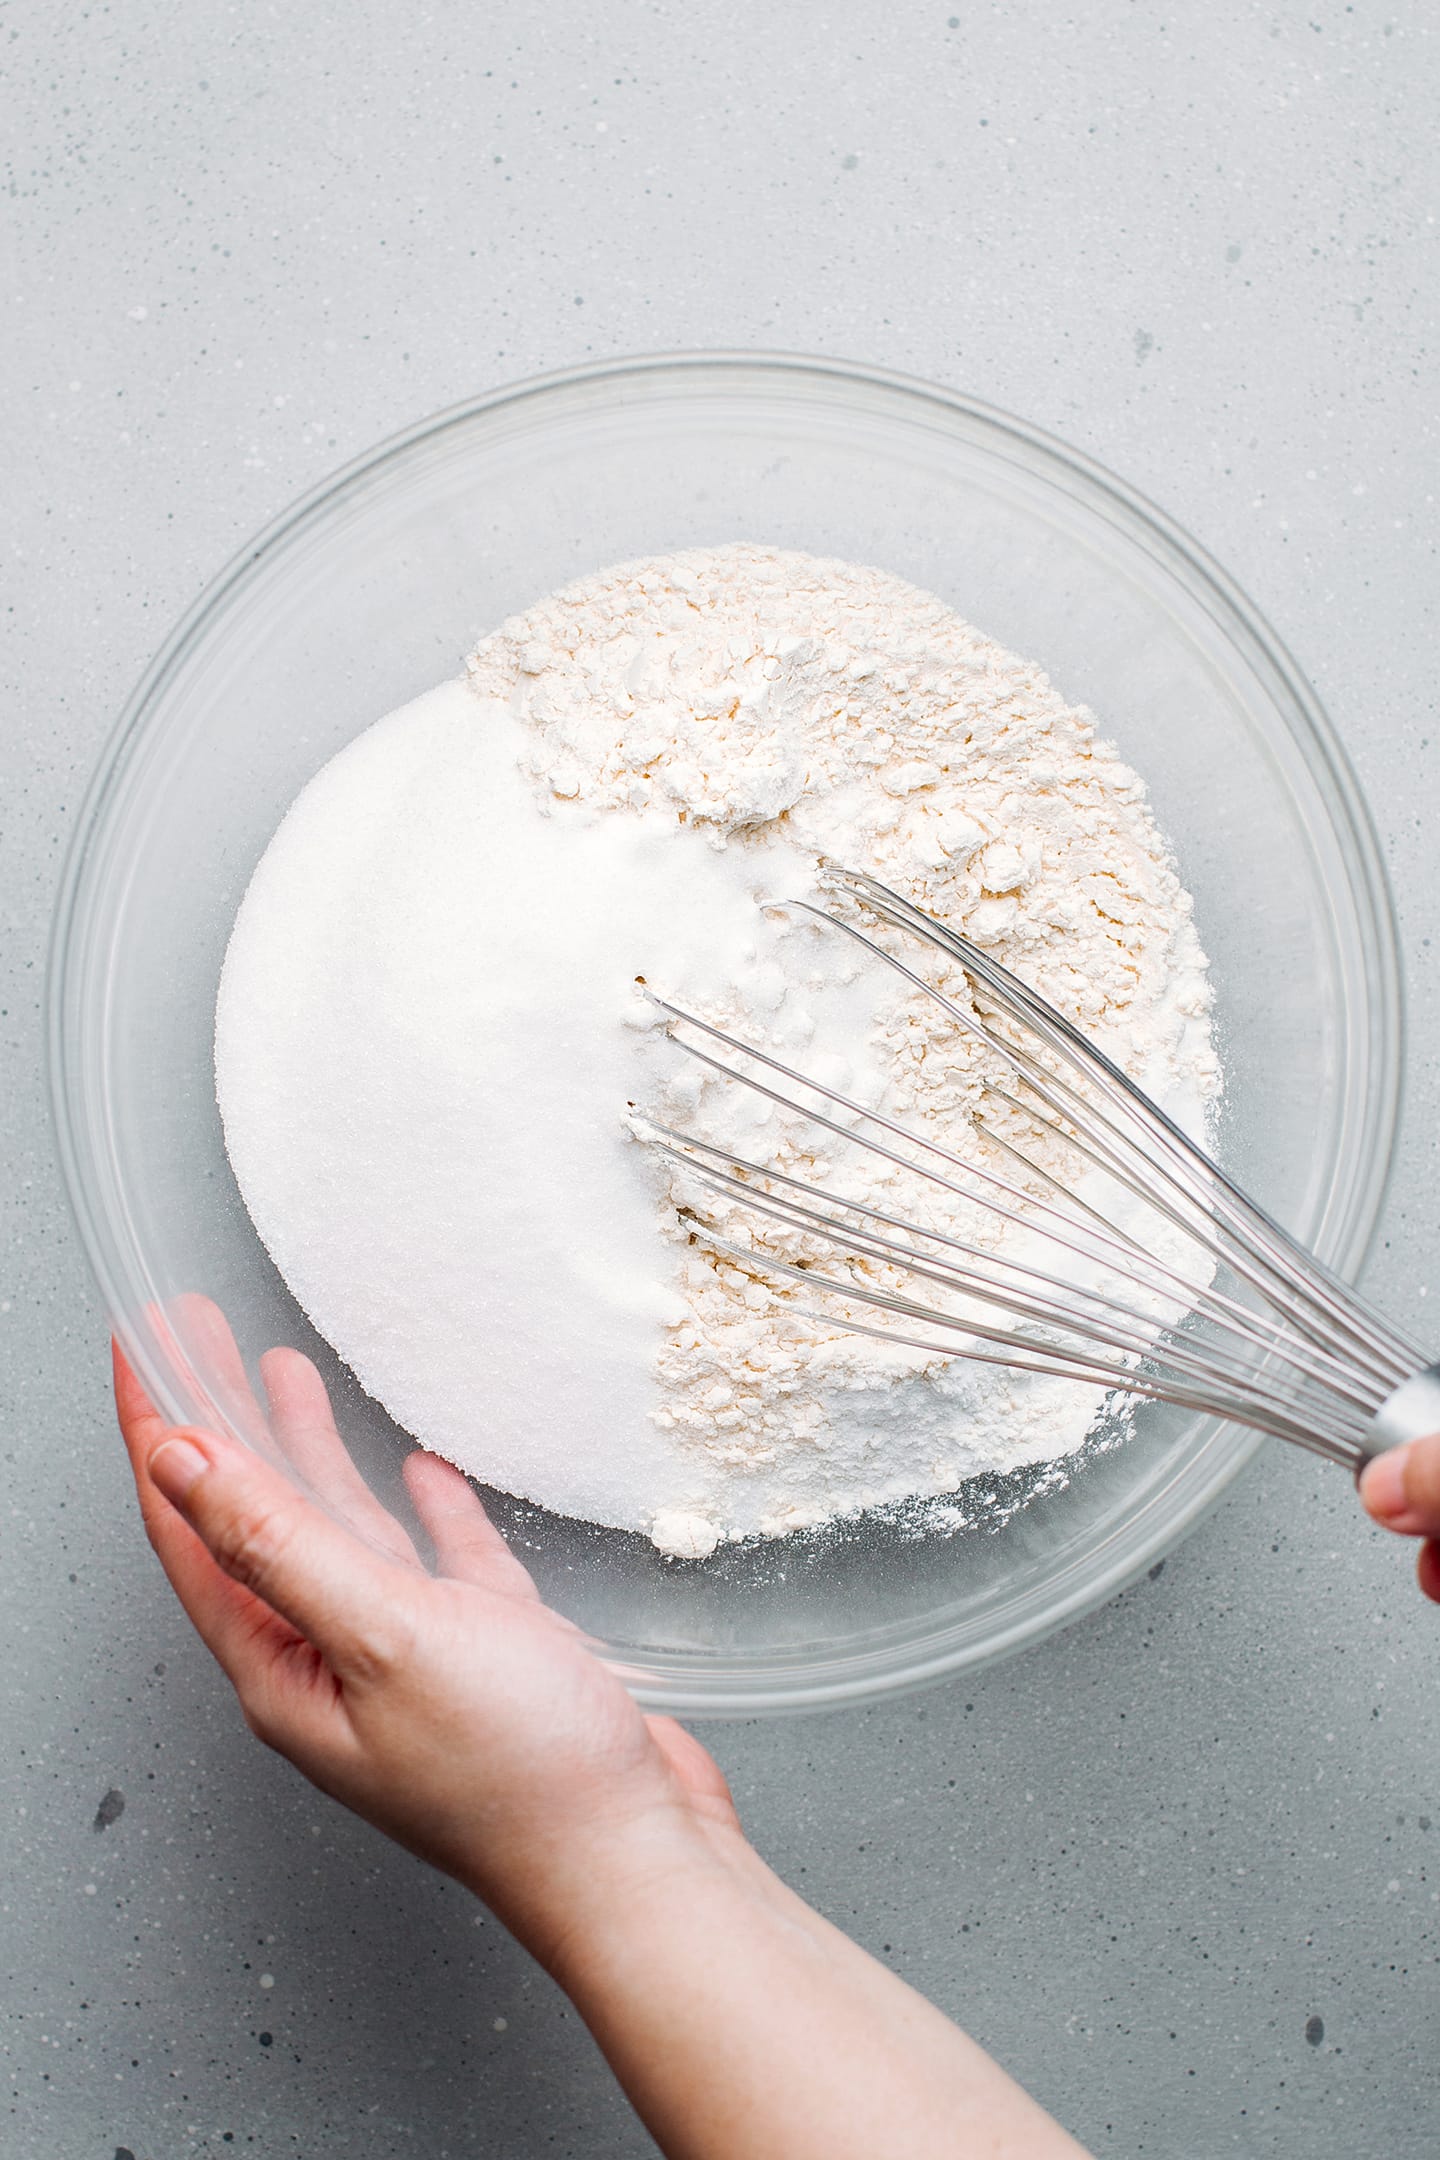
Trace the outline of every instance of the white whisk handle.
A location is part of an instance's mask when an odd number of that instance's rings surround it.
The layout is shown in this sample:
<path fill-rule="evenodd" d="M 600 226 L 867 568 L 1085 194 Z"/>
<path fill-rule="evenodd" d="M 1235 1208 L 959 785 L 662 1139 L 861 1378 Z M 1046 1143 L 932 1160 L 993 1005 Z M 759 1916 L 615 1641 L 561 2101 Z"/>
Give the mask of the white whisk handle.
<path fill-rule="evenodd" d="M 1371 1440 L 1367 1446 L 1365 1461 L 1395 1446 L 1440 1431 L 1440 1365 L 1432 1365 L 1404 1382 L 1391 1393 L 1374 1416 Z"/>

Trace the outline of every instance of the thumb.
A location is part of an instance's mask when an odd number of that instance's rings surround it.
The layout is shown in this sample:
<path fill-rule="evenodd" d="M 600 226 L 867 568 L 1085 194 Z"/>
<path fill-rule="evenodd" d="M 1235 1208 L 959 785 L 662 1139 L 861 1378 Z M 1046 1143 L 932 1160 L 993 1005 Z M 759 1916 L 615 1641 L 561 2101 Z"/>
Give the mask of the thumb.
<path fill-rule="evenodd" d="M 1440 1435 L 1429 1435 L 1390 1449 L 1371 1460 L 1360 1480 L 1360 1496 L 1369 1514 L 1387 1528 L 1405 1535 L 1440 1535 Z"/>
<path fill-rule="evenodd" d="M 241 1445 L 207 1432 L 169 1433 L 150 1453 L 147 1465 L 150 1481 L 191 1527 L 222 1570 L 305 1636 L 339 1678 L 358 1683 L 381 1678 L 404 1662 L 411 1644 L 413 1572 L 386 1558 L 334 1522 L 293 1486 L 285 1474 Z"/>

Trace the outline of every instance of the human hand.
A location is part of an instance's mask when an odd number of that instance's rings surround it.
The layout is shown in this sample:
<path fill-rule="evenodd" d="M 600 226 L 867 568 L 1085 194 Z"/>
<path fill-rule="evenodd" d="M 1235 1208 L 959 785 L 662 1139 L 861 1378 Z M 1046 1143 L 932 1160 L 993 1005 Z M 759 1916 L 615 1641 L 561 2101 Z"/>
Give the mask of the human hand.
<path fill-rule="evenodd" d="M 1381 1453 L 1366 1466 L 1359 1484 L 1360 1497 L 1372 1518 L 1395 1533 L 1423 1539 L 1417 1563 L 1417 1579 L 1424 1595 L 1440 1603 L 1440 1434 L 1420 1438 Z"/>
<path fill-rule="evenodd" d="M 562 1960 L 568 1933 L 594 1924 L 597 1900 L 623 1899 L 632 1883 L 743 1843 L 722 1775 L 699 1744 L 671 1720 L 645 1716 L 572 1625 L 548 1609 L 460 1471 L 420 1450 L 403 1467 L 409 1494 L 434 1551 L 436 1573 L 427 1571 L 405 1529 L 369 1492 L 338 1436 L 321 1375 L 300 1353 L 277 1348 L 260 1361 L 271 1430 L 283 1458 L 335 1513 L 306 1497 L 286 1470 L 216 1433 L 168 1428 L 116 1347 L 116 1403 L 148 1535 L 186 1612 L 234 1686 L 251 1729 L 325 1792 L 476 1892 L 552 1970 Z M 243 1366 L 218 1308 L 188 1300 L 236 1388 L 247 1388 Z"/>
<path fill-rule="evenodd" d="M 116 1402 L 149 1536 L 186 1611 L 234 1685 L 251 1728 L 325 1791 L 476 1892 L 567 1988 L 660 2147 L 673 2160 L 722 2160 L 762 2150 L 780 2160 L 939 2160 L 961 2149 L 1005 2160 L 1083 2160 L 1080 2150 L 966 2035 L 785 1889 L 744 1842 L 722 1776 L 700 1745 L 670 1720 L 644 1716 L 573 1626 L 547 1609 L 459 1471 L 418 1450 L 404 1465 L 407 1486 L 436 1558 L 434 1575 L 349 1461 L 317 1369 L 295 1351 L 273 1350 L 260 1363 L 270 1416 L 260 1413 L 224 1318 L 207 1300 L 185 1300 L 185 1335 L 200 1336 L 230 1414 L 274 1459 L 210 1432 L 169 1428 L 116 1348 Z M 296 1487 L 291 1471 L 326 1499 L 322 1508 Z"/>

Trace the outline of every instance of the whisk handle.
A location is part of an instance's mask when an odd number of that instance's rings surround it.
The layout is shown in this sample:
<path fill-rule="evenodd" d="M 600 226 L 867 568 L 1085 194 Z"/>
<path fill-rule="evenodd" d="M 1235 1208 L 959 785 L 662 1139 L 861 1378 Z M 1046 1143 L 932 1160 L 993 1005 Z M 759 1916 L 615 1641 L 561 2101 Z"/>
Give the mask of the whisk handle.
<path fill-rule="evenodd" d="M 1394 1390 L 1375 1414 L 1361 1467 L 1375 1456 L 1395 1446 L 1440 1431 L 1440 1363 L 1416 1373 Z"/>

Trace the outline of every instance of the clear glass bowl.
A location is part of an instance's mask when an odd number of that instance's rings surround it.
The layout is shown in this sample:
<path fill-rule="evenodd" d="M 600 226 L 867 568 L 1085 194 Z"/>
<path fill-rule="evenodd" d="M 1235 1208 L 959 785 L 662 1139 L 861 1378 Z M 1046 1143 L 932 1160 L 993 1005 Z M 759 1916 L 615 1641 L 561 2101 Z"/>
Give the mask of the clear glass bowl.
<path fill-rule="evenodd" d="M 1353 777 L 1311 690 L 1240 592 L 1166 519 L 1105 472 L 1023 424 L 956 394 L 853 366 L 738 353 L 604 364 L 489 395 L 409 430 L 322 486 L 249 545 L 176 631 L 128 706 L 85 803 L 58 905 L 50 996 L 53 1085 L 63 1166 L 83 1239 L 122 1341 L 156 1399 L 176 1421 L 219 1421 L 264 1442 L 183 1294 L 203 1290 L 225 1310 L 247 1363 L 279 1341 L 309 1349 L 331 1384 L 342 1429 L 374 1490 L 393 1500 L 407 1440 L 312 1333 L 259 1244 L 229 1173 L 213 1096 L 211 1033 L 217 973 L 239 897 L 284 808 L 323 761 L 373 719 L 458 670 L 465 651 L 503 617 L 572 577 L 642 553 L 748 538 L 878 565 L 937 592 L 994 638 L 1041 663 L 1069 699 L 1087 703 L 1145 780 L 1191 891 L 1213 968 L 1226 1087 L 1221 1153 L 1259 1199 L 1341 1271 L 1358 1266 L 1379 1209 L 1397 1108 L 1402 1012 L 1392 918 L 1377 848 Z M 1257 1446 L 1241 1429 L 1150 1406 L 1124 1445 L 1087 1456 L 1065 1484 L 1033 1493 L 1002 1530 L 916 1536 L 899 1522 L 862 1519 L 826 1536 L 723 1551 L 707 1564 L 664 1563 L 646 1542 L 496 1499 L 497 1513 L 552 1601 L 584 1625 L 644 1700 L 686 1714 L 745 1714 L 835 1703 L 904 1688 L 1016 1650 L 1104 1601 L 1178 1540 Z"/>

